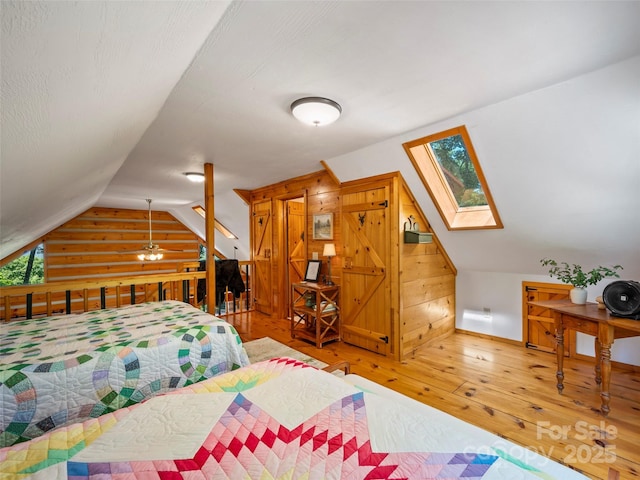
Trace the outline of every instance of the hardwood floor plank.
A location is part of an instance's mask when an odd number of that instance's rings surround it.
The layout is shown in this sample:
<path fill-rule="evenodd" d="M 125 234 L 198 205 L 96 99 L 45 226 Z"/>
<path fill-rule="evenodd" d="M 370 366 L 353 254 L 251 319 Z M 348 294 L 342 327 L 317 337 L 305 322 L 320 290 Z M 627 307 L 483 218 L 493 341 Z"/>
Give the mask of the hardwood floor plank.
<path fill-rule="evenodd" d="M 555 355 L 509 343 L 459 333 L 417 349 L 411 358 L 398 362 L 343 342 L 330 343 L 319 349 L 310 343 L 290 337 L 289 320 L 272 318 L 253 312 L 227 318 L 236 328 L 244 342 L 267 336 L 329 364 L 343 360 L 350 361 L 352 372 L 431 406 L 569 466 L 594 479 L 607 479 L 610 467 L 614 467 L 623 479 L 640 479 L 640 383 L 639 373 L 613 368 L 611 382 L 611 412 L 607 418 L 601 416 L 599 391 L 594 379 L 593 362 L 565 358 L 565 388 L 562 395 L 557 393 L 555 376 L 556 364 Z"/>

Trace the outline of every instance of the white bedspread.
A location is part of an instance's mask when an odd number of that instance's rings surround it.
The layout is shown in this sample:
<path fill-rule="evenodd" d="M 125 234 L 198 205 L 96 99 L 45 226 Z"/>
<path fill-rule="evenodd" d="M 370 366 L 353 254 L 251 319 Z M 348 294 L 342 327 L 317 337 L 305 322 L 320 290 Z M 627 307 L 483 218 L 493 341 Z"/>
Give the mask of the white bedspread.
<path fill-rule="evenodd" d="M 170 479 L 401 479 L 563 480 L 585 480 L 583 476 L 551 460 L 441 412 L 353 375 L 339 378 L 293 359 L 282 358 L 254 364 L 84 423 L 67 427 L 26 443 L 0 450 L 0 461 L 4 470 L 16 479 L 98 479 L 103 480 Z"/>
<path fill-rule="evenodd" d="M 152 396 L 215 376 L 249 364 L 239 336 L 233 327 L 223 320 L 181 301 L 162 301 L 85 313 L 14 322 L 3 325 L 0 334 L 0 400 L 2 407 L 0 418 L 0 446 L 7 446 L 36 437 L 54 428 L 104 414 L 139 402 Z"/>

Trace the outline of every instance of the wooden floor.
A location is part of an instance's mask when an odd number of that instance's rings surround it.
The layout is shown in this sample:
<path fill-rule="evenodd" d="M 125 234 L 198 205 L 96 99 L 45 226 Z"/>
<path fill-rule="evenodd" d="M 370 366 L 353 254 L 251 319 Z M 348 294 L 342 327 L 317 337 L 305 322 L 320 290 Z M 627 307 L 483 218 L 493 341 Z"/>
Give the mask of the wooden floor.
<path fill-rule="evenodd" d="M 412 358 L 397 362 L 342 342 L 334 342 L 319 349 L 305 341 L 291 339 L 288 321 L 251 312 L 227 316 L 227 320 L 235 326 L 244 342 L 267 336 L 329 364 L 345 359 L 351 363 L 352 372 L 425 403 L 567 465 L 594 479 L 607 479 L 610 467 L 618 471 L 621 479 L 640 479 L 640 373 L 613 369 L 611 384 L 611 411 L 607 419 L 599 413 L 600 399 L 598 389 L 593 378 L 593 365 L 588 362 L 571 359 L 565 360 L 565 387 L 563 395 L 558 394 L 555 385 L 555 355 L 507 343 L 464 334 L 457 334 L 420 349 Z"/>

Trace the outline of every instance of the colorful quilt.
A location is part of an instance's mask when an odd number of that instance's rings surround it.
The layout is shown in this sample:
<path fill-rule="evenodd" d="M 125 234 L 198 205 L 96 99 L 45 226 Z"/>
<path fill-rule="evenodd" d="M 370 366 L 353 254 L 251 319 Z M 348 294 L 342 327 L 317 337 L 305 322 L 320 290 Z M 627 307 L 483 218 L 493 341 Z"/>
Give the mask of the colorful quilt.
<path fill-rule="evenodd" d="M 13 322 L 0 326 L 0 448 L 37 437 L 54 428 L 99 416 L 139 402 L 152 396 L 185 386 L 250 364 L 236 330 L 227 322 L 183 302 L 163 301 L 84 313 Z"/>
<path fill-rule="evenodd" d="M 108 414 L 50 432 L 36 439 L 0 450 L 0 479 L 132 480 L 225 479 L 460 479 L 585 480 L 583 476 L 546 458 L 425 405 L 378 386 L 372 389 L 358 387 L 361 376 L 337 377 L 293 359 L 280 358 L 257 363 Z"/>

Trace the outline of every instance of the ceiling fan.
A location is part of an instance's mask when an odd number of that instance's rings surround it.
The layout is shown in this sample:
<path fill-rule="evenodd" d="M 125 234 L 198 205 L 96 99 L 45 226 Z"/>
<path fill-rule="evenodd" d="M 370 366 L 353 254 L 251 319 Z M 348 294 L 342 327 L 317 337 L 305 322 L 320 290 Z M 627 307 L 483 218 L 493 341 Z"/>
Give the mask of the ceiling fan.
<path fill-rule="evenodd" d="M 148 206 L 149 238 L 148 244 L 143 246 L 139 251 L 137 256 L 139 260 L 144 261 L 152 261 L 161 260 L 163 257 L 163 253 L 165 250 L 161 248 L 156 244 L 153 243 L 152 238 L 151 206 L 152 199 L 146 199 Z"/>

